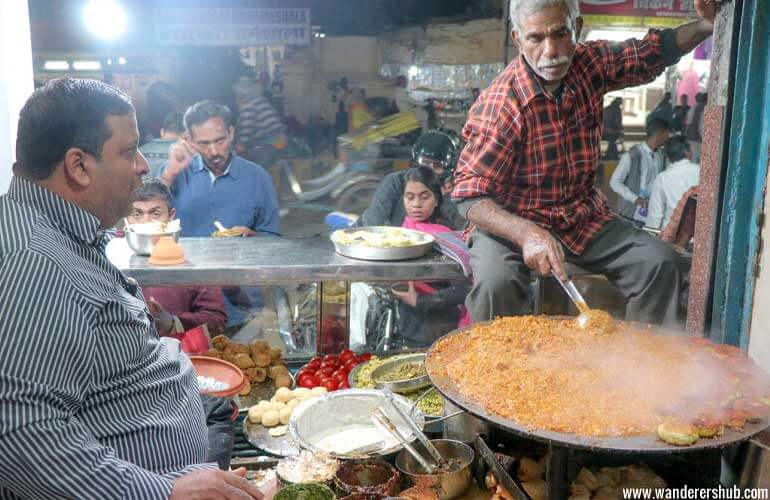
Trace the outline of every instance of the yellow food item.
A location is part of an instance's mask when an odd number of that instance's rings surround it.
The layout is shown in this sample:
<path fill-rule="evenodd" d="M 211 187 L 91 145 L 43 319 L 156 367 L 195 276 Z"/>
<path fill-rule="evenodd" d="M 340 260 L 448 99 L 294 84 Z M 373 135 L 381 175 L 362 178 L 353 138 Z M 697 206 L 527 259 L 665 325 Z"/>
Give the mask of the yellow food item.
<path fill-rule="evenodd" d="M 544 466 L 528 457 L 524 457 L 519 461 L 518 478 L 523 482 L 529 481 L 542 478 L 544 474 Z"/>
<path fill-rule="evenodd" d="M 284 403 L 287 403 L 294 398 L 293 391 L 285 387 L 281 387 L 276 391 L 275 396 L 276 399 Z"/>
<path fill-rule="evenodd" d="M 258 353 L 253 360 L 254 365 L 266 368 L 270 366 L 271 359 L 269 354 L 262 353 Z"/>
<path fill-rule="evenodd" d="M 282 350 L 279 348 L 270 348 L 269 353 L 269 355 L 271 359 L 271 361 L 275 361 L 280 359 L 282 355 Z"/>
<path fill-rule="evenodd" d="M 312 395 L 316 396 L 320 396 L 325 394 L 329 392 L 328 391 L 325 387 L 319 386 L 318 387 L 314 387 L 311 391 Z"/>
<path fill-rule="evenodd" d="M 597 333 L 609 334 L 615 332 L 617 328 L 615 321 L 610 314 L 606 311 L 598 309 L 591 309 L 581 314 L 582 323 L 582 327 L 587 330 L 591 330 Z"/>
<path fill-rule="evenodd" d="M 280 419 L 280 423 L 284 425 L 288 424 L 290 418 L 293 410 L 293 407 L 283 407 L 279 412 Z"/>
<path fill-rule="evenodd" d="M 254 362 L 248 354 L 239 353 L 233 355 L 232 360 L 233 364 L 237 366 L 242 369 L 245 369 L 254 366 Z"/>
<path fill-rule="evenodd" d="M 670 444 L 681 446 L 688 446 L 694 444 L 700 437 L 697 429 L 692 425 L 677 418 L 668 418 L 658 425 L 657 432 L 660 439 Z"/>
<path fill-rule="evenodd" d="M 294 408 L 299 405 L 301 401 L 297 398 L 293 398 L 295 399 L 292 399 L 286 403 L 286 406 L 290 408 Z"/>
<path fill-rule="evenodd" d="M 247 381 L 239 392 L 239 396 L 246 396 L 250 394 L 251 390 L 251 386 L 250 382 Z"/>
<path fill-rule="evenodd" d="M 289 369 L 282 365 L 278 365 L 276 366 L 270 366 L 268 369 L 268 374 L 271 379 L 275 379 L 281 375 L 289 375 Z"/>
<path fill-rule="evenodd" d="M 276 377 L 275 382 L 276 387 L 280 388 L 283 387 L 287 387 L 285 388 L 291 387 L 292 381 L 291 377 L 288 375 L 278 375 L 280 376 Z"/>
<path fill-rule="evenodd" d="M 255 405 L 248 409 L 248 420 L 252 423 L 261 424 L 262 417 L 267 410 L 268 410 L 266 406 Z"/>
<path fill-rule="evenodd" d="M 428 240 L 421 238 L 413 233 L 399 228 L 393 227 L 382 230 L 362 230 L 351 232 L 343 230 L 338 230 L 333 233 L 331 237 L 332 241 L 338 244 L 348 246 L 362 246 L 382 248 L 394 248 L 414 246 L 424 243 Z"/>
<path fill-rule="evenodd" d="M 273 427 L 277 426 L 280 422 L 280 415 L 279 411 L 275 410 L 270 410 L 265 412 L 262 416 L 261 422 L 264 427 Z"/>

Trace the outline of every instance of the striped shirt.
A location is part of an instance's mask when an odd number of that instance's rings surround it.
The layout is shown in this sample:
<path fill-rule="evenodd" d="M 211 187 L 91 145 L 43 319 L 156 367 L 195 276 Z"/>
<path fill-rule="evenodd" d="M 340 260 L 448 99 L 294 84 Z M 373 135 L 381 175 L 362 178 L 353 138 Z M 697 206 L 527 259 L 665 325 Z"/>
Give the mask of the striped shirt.
<path fill-rule="evenodd" d="M 207 433 L 194 371 L 175 340 L 158 338 L 141 291 L 108 261 L 104 253 L 107 237 L 94 216 L 36 184 L 14 176 L 7 195 L 0 196 L 0 337 L 0 498 L 131 498 L 142 499 L 169 498 L 173 478 L 202 467 L 207 445 Z"/>
<path fill-rule="evenodd" d="M 236 130 L 236 144 L 242 144 L 247 150 L 258 146 L 269 144 L 276 136 L 285 132 L 285 128 L 277 112 L 263 96 L 254 96 L 239 105 L 239 115 Z"/>

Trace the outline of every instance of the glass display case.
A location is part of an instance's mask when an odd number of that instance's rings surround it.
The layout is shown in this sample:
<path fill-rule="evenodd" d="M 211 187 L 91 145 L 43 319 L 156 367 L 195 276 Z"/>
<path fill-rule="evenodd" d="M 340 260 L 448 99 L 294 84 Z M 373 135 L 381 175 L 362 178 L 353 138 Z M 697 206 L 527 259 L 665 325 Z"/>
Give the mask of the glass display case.
<path fill-rule="evenodd" d="M 350 326 L 351 307 L 355 317 L 360 318 L 362 308 L 354 290 L 351 302 L 351 283 L 366 282 L 374 294 L 386 295 L 392 283 L 406 280 L 427 281 L 467 280 L 458 264 L 436 252 L 417 259 L 401 261 L 367 261 L 348 258 L 336 254 L 328 237 L 319 236 L 306 238 L 183 238 L 179 240 L 188 261 L 178 266 L 155 266 L 148 263 L 148 258 L 135 254 L 118 240 L 112 242 L 106 251 L 110 260 L 129 277 L 143 287 L 205 286 L 227 288 L 260 286 L 266 304 L 249 325 L 257 336 L 283 348 L 287 360 L 298 360 L 318 354 L 334 353 L 349 347 L 380 351 L 394 348 L 389 337 L 395 318 L 385 315 L 377 321 L 377 338 L 366 338 L 366 328 L 357 324 L 353 329 L 356 338 L 350 339 Z"/>

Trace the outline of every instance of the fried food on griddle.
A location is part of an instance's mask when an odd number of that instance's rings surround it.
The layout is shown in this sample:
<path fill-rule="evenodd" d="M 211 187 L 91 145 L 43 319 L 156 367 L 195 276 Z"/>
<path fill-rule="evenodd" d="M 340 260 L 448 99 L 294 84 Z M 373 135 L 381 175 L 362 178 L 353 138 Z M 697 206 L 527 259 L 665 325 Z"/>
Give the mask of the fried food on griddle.
<path fill-rule="evenodd" d="M 221 351 L 225 350 L 231 343 L 230 338 L 224 335 L 216 335 L 212 340 L 212 344 L 214 348 Z"/>
<path fill-rule="evenodd" d="M 581 318 L 579 321 L 584 329 L 600 334 L 610 334 L 616 331 L 617 329 L 615 321 L 608 312 L 600 309 L 591 309 L 581 314 Z"/>
<path fill-rule="evenodd" d="M 694 444 L 700 437 L 697 430 L 693 425 L 686 421 L 676 417 L 667 417 L 663 422 L 658 425 L 657 430 L 658 436 L 665 442 L 678 446 L 688 446 Z"/>
<path fill-rule="evenodd" d="M 724 424 L 739 429 L 748 422 L 770 419 L 770 377 L 740 350 L 730 347 L 719 347 L 705 339 L 654 333 L 651 327 L 617 322 L 618 328 L 611 336 L 579 328 L 574 320 L 527 316 L 504 318 L 482 324 L 438 340 L 425 362 L 430 375 L 448 378 L 457 392 L 492 413 L 528 430 L 545 430 L 583 436 L 608 437 L 656 435 L 662 419 L 678 417 L 695 430 L 683 440 L 689 442 L 693 434 L 705 437 L 721 436 Z M 672 441 L 683 441 L 674 435 Z M 666 424 L 660 429 L 666 434 Z"/>

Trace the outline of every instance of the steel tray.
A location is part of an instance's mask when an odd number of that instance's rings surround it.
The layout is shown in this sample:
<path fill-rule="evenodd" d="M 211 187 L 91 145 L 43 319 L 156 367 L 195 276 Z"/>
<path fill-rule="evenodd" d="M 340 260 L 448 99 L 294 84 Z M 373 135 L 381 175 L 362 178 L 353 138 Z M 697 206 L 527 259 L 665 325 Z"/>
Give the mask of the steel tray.
<path fill-rule="evenodd" d="M 408 379 L 378 382 L 378 379 L 388 373 L 398 369 L 401 365 L 419 363 L 424 365 L 426 353 L 419 353 L 388 360 L 374 370 L 371 375 L 376 387 L 379 389 L 386 387 L 392 391 L 398 393 L 410 392 L 431 386 L 431 382 L 427 372 L 424 375 Z"/>
<path fill-rule="evenodd" d="M 434 237 L 424 232 L 407 229 L 399 228 L 400 230 L 410 234 L 411 237 L 420 242 L 419 244 L 406 247 L 398 247 L 386 248 L 361 245 L 345 245 L 337 243 L 332 239 L 336 252 L 343 256 L 361 260 L 387 261 L 392 260 L 407 260 L 421 257 L 430 251 L 435 241 Z M 369 226 L 367 227 L 349 228 L 338 230 L 348 233 L 354 233 L 360 231 L 368 231 L 378 233 L 393 229 L 393 227 L 387 226 Z"/>

